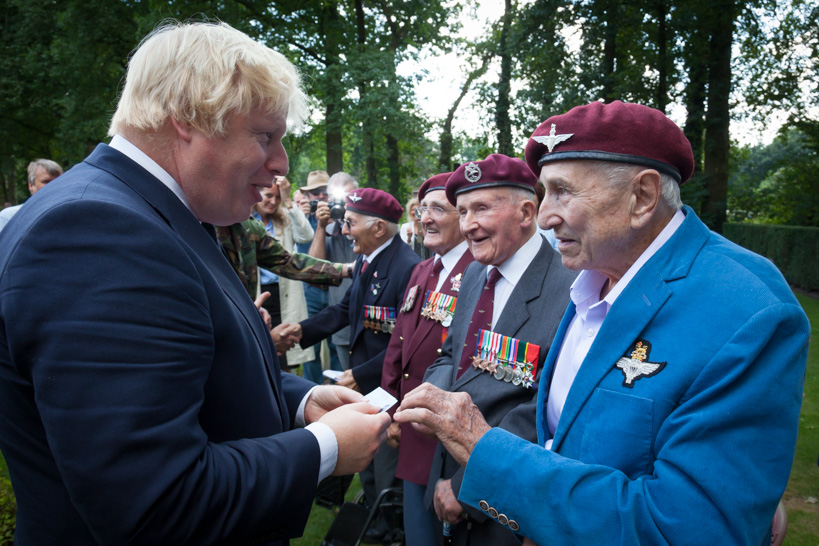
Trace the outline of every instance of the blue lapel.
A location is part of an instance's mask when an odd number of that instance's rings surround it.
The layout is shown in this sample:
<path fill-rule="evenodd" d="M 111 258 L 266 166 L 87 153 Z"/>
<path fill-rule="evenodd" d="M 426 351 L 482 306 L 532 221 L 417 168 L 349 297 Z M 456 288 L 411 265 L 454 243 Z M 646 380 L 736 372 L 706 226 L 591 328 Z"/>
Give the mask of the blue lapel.
<path fill-rule="evenodd" d="M 609 311 L 592 346 L 579 369 L 568 395 L 555 433 L 552 450 L 558 451 L 562 442 L 584 405 L 600 382 L 614 367 L 618 358 L 626 353 L 628 348 L 642 333 L 673 293 L 671 282 L 686 276 L 696 256 L 706 242 L 710 233 L 689 207 L 684 207 L 686 219 L 674 235 L 640 270 L 617 299 Z M 539 392 L 538 421 L 539 440 L 543 432 L 548 439 L 548 432 L 545 421 L 545 402 L 549 386 Z M 570 305 L 556 339 L 563 340 L 568 322 L 574 314 L 574 306 Z M 549 356 L 550 363 L 554 362 L 561 345 L 555 344 Z M 547 377 L 544 372 L 541 382 Z"/>

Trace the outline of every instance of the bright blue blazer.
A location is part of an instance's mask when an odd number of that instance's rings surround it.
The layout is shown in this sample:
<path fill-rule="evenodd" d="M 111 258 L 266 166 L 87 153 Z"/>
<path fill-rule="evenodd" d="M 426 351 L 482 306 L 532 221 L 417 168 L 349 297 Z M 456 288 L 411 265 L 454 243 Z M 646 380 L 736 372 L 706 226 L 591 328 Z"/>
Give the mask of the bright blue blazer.
<path fill-rule="evenodd" d="M 786 486 L 794 455 L 810 331 L 807 317 L 774 264 L 712 232 L 686 207 L 686 219 L 676 233 L 641 269 L 613 304 L 571 387 L 549 451 L 542 447 L 549 436 L 545 415 L 551 372 L 561 344 L 554 343 L 540 382 L 537 419 L 539 445 L 528 443 L 501 429 L 493 429 L 478 442 L 469 460 L 458 499 L 477 508 L 483 501 L 520 527 L 519 533 L 543 544 L 769 544 L 771 519 Z M 653 373 L 644 373 L 630 382 L 617 362 L 633 353 L 639 340 L 648 351 L 643 361 L 662 365 Z M 562 339 L 575 310 L 570 304 L 555 339 Z"/>

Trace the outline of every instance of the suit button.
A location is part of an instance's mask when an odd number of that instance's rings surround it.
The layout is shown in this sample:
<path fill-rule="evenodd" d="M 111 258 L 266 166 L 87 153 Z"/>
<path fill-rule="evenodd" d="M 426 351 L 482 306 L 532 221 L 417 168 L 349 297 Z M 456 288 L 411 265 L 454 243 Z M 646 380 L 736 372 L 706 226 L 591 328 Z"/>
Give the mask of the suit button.
<path fill-rule="evenodd" d="M 405 340 L 404 339 L 403 336 L 399 336 L 400 340 L 401 341 Z"/>
<path fill-rule="evenodd" d="M 404 380 L 408 380 L 410 376 L 408 373 L 405 373 L 403 377 L 404 377 Z"/>
<path fill-rule="evenodd" d="M 440 347 L 438 350 L 437 348 L 437 353 L 440 357 L 442 351 L 441 351 Z"/>
<path fill-rule="evenodd" d="M 508 519 L 504 514 L 499 514 L 497 519 L 499 520 L 497 521 L 503 525 L 507 525 L 509 520 Z"/>
<path fill-rule="evenodd" d="M 496 518 L 498 517 L 498 513 L 496 509 L 494 507 L 490 507 L 488 510 L 489 517 Z"/>
<path fill-rule="evenodd" d="M 352 355 L 352 351 L 351 350 L 347 352 L 350 353 L 348 354 Z"/>
<path fill-rule="evenodd" d="M 482 511 L 488 511 L 489 507 L 488 503 L 484 500 L 482 500 L 479 502 L 479 506 Z"/>
<path fill-rule="evenodd" d="M 514 520 L 509 520 L 508 525 L 510 529 L 514 531 L 518 531 L 520 528 L 518 523 Z"/>

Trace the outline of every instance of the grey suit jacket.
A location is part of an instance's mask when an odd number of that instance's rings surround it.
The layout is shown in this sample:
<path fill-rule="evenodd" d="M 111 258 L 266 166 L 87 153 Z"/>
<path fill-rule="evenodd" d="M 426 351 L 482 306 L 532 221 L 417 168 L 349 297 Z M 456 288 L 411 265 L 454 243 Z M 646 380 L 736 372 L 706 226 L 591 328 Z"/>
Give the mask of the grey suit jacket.
<path fill-rule="evenodd" d="M 534 388 L 526 388 L 495 379 L 491 374 L 470 367 L 457 379 L 457 369 L 466 340 L 467 330 L 481 291 L 487 277 L 487 267 L 474 261 L 465 272 L 455 313 L 448 336 L 442 348 L 441 355 L 426 372 L 425 381 L 450 392 L 468 392 L 490 426 L 503 428 L 529 441 L 537 442 L 536 416 L 537 378 Z M 494 328 L 495 332 L 539 345 L 538 378 L 564 312 L 569 302 L 569 288 L 577 274 L 562 266 L 560 255 L 543 239 L 540 249 L 513 290 Z M 453 490 L 457 497 L 464 471 L 439 442 L 432 464 L 425 501 L 431 506 L 435 485 L 439 479 L 451 479 Z M 465 506 L 474 522 L 470 540 L 472 545 L 489 544 L 517 543 L 511 532 L 473 508 Z M 459 534 L 457 528 L 454 536 L 457 543 Z"/>

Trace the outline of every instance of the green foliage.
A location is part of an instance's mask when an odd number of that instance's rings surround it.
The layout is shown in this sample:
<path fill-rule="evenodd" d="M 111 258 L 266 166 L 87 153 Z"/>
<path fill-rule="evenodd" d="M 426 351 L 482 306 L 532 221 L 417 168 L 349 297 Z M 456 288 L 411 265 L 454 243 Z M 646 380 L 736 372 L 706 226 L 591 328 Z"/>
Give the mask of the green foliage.
<path fill-rule="evenodd" d="M 733 158 L 734 171 L 729 180 L 729 193 L 728 208 L 729 220 L 734 222 L 749 221 L 763 223 L 812 226 L 819 227 L 819 179 L 816 175 L 819 170 L 819 147 L 804 130 L 790 129 L 778 137 L 770 145 L 735 150 Z M 819 127 L 819 122 L 806 122 L 801 126 L 806 130 L 811 130 L 813 126 Z"/>
<path fill-rule="evenodd" d="M 4 477 L 0 477 L 0 546 L 4 546 L 13 542 L 16 520 L 16 501 L 12 489 L 10 481 Z"/>
<path fill-rule="evenodd" d="M 740 245 L 768 258 L 778 267 L 789 283 L 799 288 L 810 291 L 819 290 L 819 228 L 752 224 L 724 224 L 724 233 L 726 237 Z"/>

